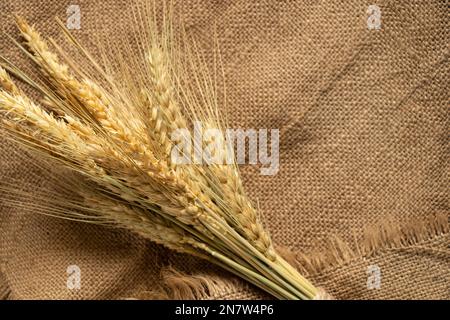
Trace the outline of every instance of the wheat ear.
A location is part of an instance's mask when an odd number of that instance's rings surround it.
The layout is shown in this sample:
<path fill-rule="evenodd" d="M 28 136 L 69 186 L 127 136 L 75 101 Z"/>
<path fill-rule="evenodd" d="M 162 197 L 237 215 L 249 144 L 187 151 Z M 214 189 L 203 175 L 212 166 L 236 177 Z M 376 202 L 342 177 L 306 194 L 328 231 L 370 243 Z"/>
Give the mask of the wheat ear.
<path fill-rule="evenodd" d="M 132 78 L 127 78 L 130 83 L 125 88 L 108 76 L 107 89 L 78 72 L 79 68 L 71 64 L 72 70 L 65 64 L 61 63 L 37 32 L 22 19 L 18 18 L 18 25 L 35 60 L 53 86 L 48 90 L 37 87 L 48 99 L 55 112 L 49 112 L 16 90 L 4 73 L 2 86 L 5 90 L 0 92 L 0 112 L 9 123 L 28 129 L 22 133 L 10 126 L 10 132 L 19 142 L 36 140 L 35 136 L 43 137 L 40 145 L 27 144 L 68 169 L 81 174 L 81 178 L 68 184 L 87 182 L 81 202 L 73 202 L 73 209 L 66 217 L 102 224 L 113 223 L 180 252 L 187 252 L 207 259 L 253 283 L 279 298 L 298 299 L 312 299 L 318 291 L 273 250 L 269 235 L 262 227 L 255 209 L 245 195 L 236 165 L 176 165 L 168 156 L 170 141 L 166 138 L 174 129 L 188 129 L 188 120 L 201 119 L 210 126 L 214 123 L 218 123 L 215 94 L 208 91 L 209 79 L 199 79 L 205 74 L 202 68 L 200 76 L 193 72 L 194 84 L 183 88 L 184 81 L 179 81 L 167 49 L 167 43 L 152 42 L 146 58 L 147 74 L 135 83 Z M 64 208 L 72 206 L 63 203 L 50 211 L 58 215 L 64 215 Z M 144 99 L 136 98 L 136 92 L 142 92 L 142 85 L 149 78 L 151 86 L 144 86 Z M 180 104 L 192 113 L 186 119 Z M 83 54 L 92 62 L 91 56 L 82 49 Z M 135 87 L 131 94 L 125 89 Z M 132 105 L 139 100 L 141 107 Z M 142 108 L 148 108 L 148 112 L 140 112 Z M 142 134 L 145 127 L 149 135 Z"/>

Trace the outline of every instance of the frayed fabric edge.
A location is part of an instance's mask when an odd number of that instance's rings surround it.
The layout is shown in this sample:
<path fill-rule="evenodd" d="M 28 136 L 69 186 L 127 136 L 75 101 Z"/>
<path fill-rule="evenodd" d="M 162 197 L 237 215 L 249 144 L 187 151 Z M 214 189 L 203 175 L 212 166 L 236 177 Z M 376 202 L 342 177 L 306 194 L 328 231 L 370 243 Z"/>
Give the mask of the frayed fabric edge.
<path fill-rule="evenodd" d="M 214 299 L 214 298 L 237 290 L 241 290 L 250 287 L 245 283 L 236 278 L 224 280 L 217 273 L 205 272 L 193 275 L 178 271 L 172 267 L 164 267 L 161 272 L 161 282 L 156 290 L 150 291 L 142 292 L 135 298 L 140 299 L 173 300 L 199 300 Z"/>
<path fill-rule="evenodd" d="M 290 263 L 306 275 L 313 275 L 323 272 L 332 267 L 338 267 L 350 262 L 354 259 L 370 256 L 384 249 L 399 249 L 411 247 L 449 232 L 449 216 L 443 212 L 424 220 L 414 219 L 404 224 L 390 220 L 364 228 L 362 237 L 354 242 L 353 246 L 336 236 L 329 240 L 329 248 L 320 252 L 314 252 L 307 254 L 292 251 L 287 248 L 278 246 L 277 251 Z M 225 280 L 215 273 L 204 272 L 200 274 L 190 275 L 176 270 L 172 267 L 164 267 L 161 273 L 162 280 L 158 288 L 152 291 L 141 292 L 135 299 L 193 300 L 204 299 L 213 299 L 224 294 L 241 290 L 250 286 L 239 279 Z M 320 288 L 314 300 L 335 300 L 324 289 Z"/>
<path fill-rule="evenodd" d="M 363 229 L 362 235 L 359 239 L 355 238 L 354 244 L 349 244 L 337 236 L 330 238 L 328 249 L 316 252 L 304 253 L 293 251 L 285 247 L 278 247 L 277 249 L 282 256 L 302 273 L 306 275 L 315 275 L 325 271 L 329 268 L 342 266 L 358 258 L 371 256 L 382 250 L 398 250 L 405 249 L 417 246 L 424 241 L 431 240 L 436 237 L 449 233 L 449 215 L 445 213 L 438 213 L 426 219 L 413 219 L 406 223 L 396 222 L 392 220 L 385 221 L 379 224 L 368 226 Z M 445 253 L 450 255 L 450 251 L 445 250 Z"/>

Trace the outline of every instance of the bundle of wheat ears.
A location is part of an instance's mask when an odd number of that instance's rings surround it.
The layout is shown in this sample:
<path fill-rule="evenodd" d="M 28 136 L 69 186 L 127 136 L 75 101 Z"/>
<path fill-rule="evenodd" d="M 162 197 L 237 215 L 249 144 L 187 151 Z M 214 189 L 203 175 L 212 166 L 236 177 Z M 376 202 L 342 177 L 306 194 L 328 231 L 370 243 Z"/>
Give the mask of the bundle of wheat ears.
<path fill-rule="evenodd" d="M 194 121 L 201 121 L 205 127 L 224 129 L 224 122 L 218 112 L 219 99 L 215 71 L 209 73 L 197 51 L 186 46 L 182 49 L 175 49 L 171 25 L 166 19 L 158 24 L 152 9 L 135 13 L 136 23 L 146 30 L 135 33 L 135 41 L 140 45 L 139 62 L 111 46 L 109 54 L 100 54 L 108 63 L 97 63 L 93 57 L 57 19 L 62 31 L 84 62 L 76 62 L 51 39 L 46 40 L 21 17 L 15 17 L 24 44 L 15 41 L 16 45 L 37 64 L 42 75 L 41 80 L 34 80 L 6 58 L 2 58 L 0 72 L 0 109 L 3 133 L 9 138 L 32 151 L 42 160 L 65 168 L 70 174 L 64 180 L 72 194 L 70 198 L 54 197 L 45 200 L 41 207 L 35 206 L 34 211 L 61 218 L 124 228 L 178 252 L 190 254 L 207 260 L 235 274 L 280 299 L 319 299 L 326 296 L 303 277 L 275 251 L 270 236 L 263 226 L 257 210 L 244 192 L 237 164 L 178 164 L 170 158 L 174 144 L 170 134 L 178 129 L 191 129 Z M 34 90 L 41 98 L 31 99 L 13 78 Z M 3 194 L 21 193 L 11 185 L 2 185 Z M 215 150 L 224 156 L 231 150 Z"/>

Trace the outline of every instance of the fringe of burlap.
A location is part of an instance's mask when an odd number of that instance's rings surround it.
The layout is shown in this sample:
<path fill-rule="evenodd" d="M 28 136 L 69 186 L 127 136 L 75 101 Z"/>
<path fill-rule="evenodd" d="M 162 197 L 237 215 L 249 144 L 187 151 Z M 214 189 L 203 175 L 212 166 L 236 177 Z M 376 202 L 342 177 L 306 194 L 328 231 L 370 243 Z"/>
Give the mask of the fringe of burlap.
<path fill-rule="evenodd" d="M 347 243 L 338 237 L 334 237 L 329 240 L 330 244 L 329 249 L 319 252 L 306 254 L 295 252 L 284 247 L 276 248 L 284 258 L 306 275 L 317 275 L 321 273 L 325 273 L 328 268 L 336 268 L 356 260 L 365 258 L 379 253 L 385 250 L 408 250 L 412 249 L 430 251 L 429 247 L 420 247 L 422 242 L 431 240 L 435 237 L 450 233 L 449 220 L 446 214 L 440 213 L 425 220 L 415 219 L 404 224 L 386 221 L 376 225 L 367 226 L 364 230 L 363 237 L 353 245 Z M 239 293 L 246 289 L 247 285 L 238 279 L 226 280 L 213 273 L 207 273 L 191 275 L 178 271 L 172 267 L 163 269 L 161 286 L 157 290 L 144 292 L 135 298 L 142 299 L 209 299 L 222 296 L 226 293 L 230 294 L 234 292 Z M 318 293 L 314 300 L 334 300 L 334 297 L 327 293 L 326 288 L 320 288 Z M 434 249 L 433 253 L 450 257 L 450 250 L 440 249 Z"/>
<path fill-rule="evenodd" d="M 281 249 L 307 278 L 337 299 L 449 299 L 448 245 L 449 181 L 448 140 L 449 60 L 448 40 L 450 31 L 447 4 L 441 0 L 379 1 L 382 17 L 380 30 L 368 30 L 368 2 L 361 0 L 340 1 L 332 5 L 318 1 L 262 1 L 256 6 L 248 0 L 213 1 L 174 0 L 174 13 L 180 14 L 183 28 L 176 23 L 173 36 L 182 38 L 185 31 L 196 40 L 212 70 L 216 59 L 211 27 L 215 21 L 219 24 L 218 41 L 226 79 L 227 112 L 230 128 L 280 128 L 280 169 L 276 176 L 261 176 L 257 165 L 242 166 L 242 176 L 250 198 L 258 201 L 266 226 L 275 242 L 296 251 Z M 253 287 L 246 289 L 231 285 L 233 276 L 190 256 L 175 254 L 124 231 L 54 219 L 24 212 L 18 207 L 6 207 L 0 196 L 0 263 L 6 280 L 0 280 L 0 296 L 18 299 L 116 299 L 120 297 L 139 297 L 138 293 L 164 286 L 156 296 L 221 299 L 259 299 L 268 297 Z M 119 46 L 121 38 L 133 39 L 134 16 L 130 7 L 135 0 L 80 1 L 81 29 L 72 32 L 98 58 L 97 38 Z M 68 2 L 59 0 L 0 1 L 0 19 L 4 33 L 19 39 L 11 14 L 17 13 L 25 17 L 43 33 L 65 48 L 66 41 L 55 25 L 54 16 L 66 19 Z M 3 181 L 24 180 L 18 187 L 24 190 L 58 190 L 57 184 L 47 178 L 45 172 L 32 166 L 34 160 L 0 137 L 0 176 Z M 27 58 L 5 35 L 0 42 L 0 53 L 26 71 L 36 71 Z M 74 263 L 82 269 L 82 290 L 68 290 L 66 267 Z M 380 290 L 367 290 L 367 267 L 377 264 L 382 271 L 383 281 Z M 171 276 L 161 275 L 161 266 L 175 266 L 179 272 Z M 30 197 L 22 201 L 32 206 L 34 200 Z M 127 54 L 136 54 L 134 47 Z"/>
<path fill-rule="evenodd" d="M 420 249 L 420 244 L 424 241 L 431 240 L 435 237 L 449 233 L 449 218 L 447 214 L 443 213 L 439 213 L 424 220 L 418 219 L 414 219 L 403 224 L 398 222 L 390 221 L 385 221 L 375 225 L 371 225 L 364 228 L 362 239 L 356 239 L 352 245 L 335 236 L 328 240 L 329 244 L 328 249 L 322 251 L 306 253 L 296 252 L 284 247 L 278 247 L 279 251 L 287 261 L 296 266 L 299 270 L 305 274 L 311 275 L 324 272 L 327 268 L 338 267 L 351 262 L 353 260 L 368 257 L 384 250 L 407 250 L 413 248 Z M 443 254 L 450 257 L 450 250 L 441 250 L 437 249 L 439 254 Z"/>

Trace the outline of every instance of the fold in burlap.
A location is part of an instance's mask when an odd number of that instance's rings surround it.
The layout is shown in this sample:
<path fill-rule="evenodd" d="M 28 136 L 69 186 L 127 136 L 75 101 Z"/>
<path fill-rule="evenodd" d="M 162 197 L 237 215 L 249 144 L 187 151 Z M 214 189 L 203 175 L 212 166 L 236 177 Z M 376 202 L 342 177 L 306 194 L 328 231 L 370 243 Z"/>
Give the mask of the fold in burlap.
<path fill-rule="evenodd" d="M 306 1 L 190 1 L 175 1 L 175 12 L 180 15 L 188 33 L 194 35 L 209 61 L 213 61 L 212 27 L 215 21 L 227 82 L 228 116 L 233 127 L 280 129 L 280 170 L 276 176 L 261 176 L 256 166 L 241 167 L 250 198 L 259 201 L 265 223 L 276 243 L 309 278 L 337 299 L 388 299 L 449 298 L 449 149 L 449 23 L 447 1 L 376 1 L 381 10 L 381 30 L 367 30 L 367 2 L 358 0 L 328 2 Z M 13 299 L 60 298 L 106 299 L 129 298 L 268 298 L 264 294 L 210 265 L 183 255 L 176 254 L 126 232 L 35 215 L 7 205 L 0 197 L 0 297 Z M 133 21 L 127 0 L 103 1 L 80 0 L 81 30 L 73 31 L 89 48 L 96 35 L 114 40 L 125 35 Z M 56 15 L 64 18 L 70 1 L 7 1 L 0 2 L 1 25 L 6 33 L 17 36 L 9 13 L 19 13 L 38 25 L 41 31 L 63 43 L 52 18 Z M 57 185 L 45 170 L 32 165 L 34 160 L 14 145 L 3 141 L 0 145 L 1 179 L 21 180 L 20 189 L 57 189 Z M 5 38 L 1 39 L 0 52 L 22 66 L 27 66 L 25 57 Z M 67 268 L 75 264 L 81 269 L 81 289 L 72 291 L 67 288 Z M 381 275 L 380 287 L 370 289 L 368 269 L 376 265 Z"/>

